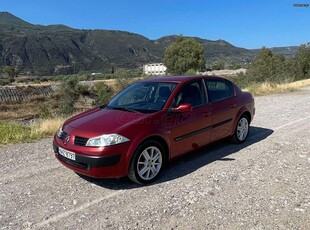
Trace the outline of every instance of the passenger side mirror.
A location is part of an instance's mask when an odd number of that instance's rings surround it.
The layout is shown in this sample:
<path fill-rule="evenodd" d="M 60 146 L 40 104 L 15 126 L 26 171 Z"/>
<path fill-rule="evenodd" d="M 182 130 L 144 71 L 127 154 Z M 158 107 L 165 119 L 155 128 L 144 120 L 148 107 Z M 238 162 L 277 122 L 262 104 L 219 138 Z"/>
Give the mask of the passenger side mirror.
<path fill-rule="evenodd" d="M 182 104 L 178 106 L 179 107 L 173 109 L 173 112 L 177 113 L 181 113 L 190 112 L 194 109 L 193 108 L 191 104 L 189 104 L 185 103 L 187 104 Z"/>

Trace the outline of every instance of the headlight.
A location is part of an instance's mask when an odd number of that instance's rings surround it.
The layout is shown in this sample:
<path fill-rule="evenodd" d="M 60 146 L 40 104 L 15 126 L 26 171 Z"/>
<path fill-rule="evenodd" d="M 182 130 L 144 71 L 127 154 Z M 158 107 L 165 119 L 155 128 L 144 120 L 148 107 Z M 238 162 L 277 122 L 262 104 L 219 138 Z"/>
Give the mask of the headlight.
<path fill-rule="evenodd" d="M 61 125 L 57 131 L 56 135 L 60 138 L 63 138 L 63 136 L 62 136 L 64 132 L 62 129 L 63 129 L 63 125 Z"/>
<path fill-rule="evenodd" d="M 114 145 L 126 142 L 130 141 L 129 140 L 129 139 L 120 135 L 116 134 L 110 134 L 108 135 L 103 135 L 98 137 L 90 138 L 86 144 L 86 146 L 98 147 L 102 147 Z"/>

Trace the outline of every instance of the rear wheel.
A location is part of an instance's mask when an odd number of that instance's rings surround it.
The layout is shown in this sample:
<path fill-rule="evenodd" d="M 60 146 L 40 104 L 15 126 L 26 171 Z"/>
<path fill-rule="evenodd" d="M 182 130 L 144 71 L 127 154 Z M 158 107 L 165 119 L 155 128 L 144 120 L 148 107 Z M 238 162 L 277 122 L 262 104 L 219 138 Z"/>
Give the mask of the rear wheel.
<path fill-rule="evenodd" d="M 159 142 L 150 140 L 152 141 L 147 141 L 141 144 L 137 149 L 134 154 L 130 164 L 128 175 L 129 179 L 137 183 L 142 184 L 147 184 L 152 182 L 156 180 L 160 173 L 163 167 L 165 158 L 164 157 L 164 150 L 162 146 Z"/>
<path fill-rule="evenodd" d="M 248 135 L 249 131 L 249 119 L 246 115 L 242 115 L 238 122 L 236 127 L 235 130 L 233 137 L 233 141 L 238 144 L 241 143 L 243 143 L 246 139 Z"/>

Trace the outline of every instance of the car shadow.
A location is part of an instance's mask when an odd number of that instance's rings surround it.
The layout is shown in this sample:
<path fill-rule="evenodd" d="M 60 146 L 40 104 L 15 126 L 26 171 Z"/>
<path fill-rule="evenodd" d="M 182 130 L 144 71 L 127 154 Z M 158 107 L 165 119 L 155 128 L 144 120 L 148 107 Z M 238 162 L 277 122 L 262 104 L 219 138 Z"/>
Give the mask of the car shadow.
<path fill-rule="evenodd" d="M 220 141 L 199 149 L 191 152 L 180 157 L 168 163 L 167 167 L 163 171 L 159 179 L 152 184 L 148 185 L 149 186 L 166 182 L 185 176 L 206 165 L 215 161 L 234 161 L 234 156 L 226 157 L 256 143 L 260 142 L 272 134 L 274 130 L 259 127 L 251 126 L 250 132 L 248 138 L 244 143 L 240 144 L 233 144 L 228 140 L 224 140 Z M 111 179 L 97 179 L 81 176 L 84 179 L 90 182 L 99 186 L 114 190 L 123 190 L 137 188 L 142 186 L 134 183 L 127 178 Z"/>

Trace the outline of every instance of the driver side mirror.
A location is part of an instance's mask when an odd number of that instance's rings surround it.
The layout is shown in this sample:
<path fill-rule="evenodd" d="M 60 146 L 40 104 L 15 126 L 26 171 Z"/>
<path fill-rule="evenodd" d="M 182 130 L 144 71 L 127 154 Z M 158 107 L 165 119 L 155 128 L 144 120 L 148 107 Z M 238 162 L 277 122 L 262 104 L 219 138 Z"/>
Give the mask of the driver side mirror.
<path fill-rule="evenodd" d="M 172 112 L 177 113 L 181 113 L 190 112 L 194 109 L 193 108 L 191 104 L 189 104 L 185 103 L 187 104 L 182 104 L 178 106 L 179 107 L 173 109 Z"/>

